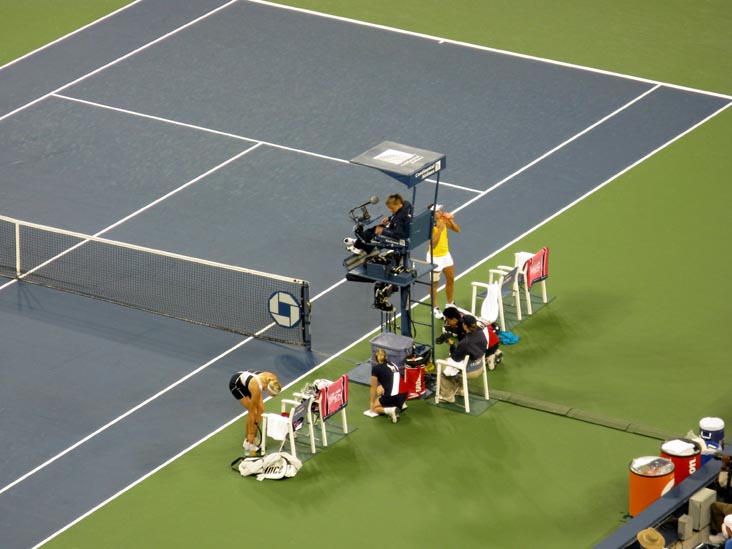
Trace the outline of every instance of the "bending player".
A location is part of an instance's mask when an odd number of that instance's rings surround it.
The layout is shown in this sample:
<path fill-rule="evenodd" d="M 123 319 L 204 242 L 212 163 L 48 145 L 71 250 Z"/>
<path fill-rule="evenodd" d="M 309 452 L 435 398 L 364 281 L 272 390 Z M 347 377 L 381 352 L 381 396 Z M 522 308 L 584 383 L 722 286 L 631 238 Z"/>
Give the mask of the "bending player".
<path fill-rule="evenodd" d="M 254 371 L 256 372 L 242 371 L 234 374 L 230 380 L 229 387 L 232 394 L 248 411 L 246 422 L 246 438 L 244 442 L 244 451 L 250 455 L 255 455 L 259 449 L 256 443 L 257 432 L 264 412 L 264 394 L 275 396 L 281 391 L 280 383 L 275 373 Z"/>

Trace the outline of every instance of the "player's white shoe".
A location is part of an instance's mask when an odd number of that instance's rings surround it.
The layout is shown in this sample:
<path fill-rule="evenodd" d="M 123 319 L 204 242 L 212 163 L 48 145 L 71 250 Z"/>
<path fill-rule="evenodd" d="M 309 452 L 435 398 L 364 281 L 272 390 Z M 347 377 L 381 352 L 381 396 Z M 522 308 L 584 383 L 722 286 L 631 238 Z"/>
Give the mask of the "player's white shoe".
<path fill-rule="evenodd" d="M 247 440 L 245 438 L 243 445 L 244 451 L 251 455 L 252 455 L 256 454 L 260 449 L 259 447 L 251 443 Z"/>
<path fill-rule="evenodd" d="M 399 420 L 399 409 L 395 407 L 386 407 L 388 408 L 384 408 L 384 413 L 390 418 L 393 423 L 397 423 Z"/>

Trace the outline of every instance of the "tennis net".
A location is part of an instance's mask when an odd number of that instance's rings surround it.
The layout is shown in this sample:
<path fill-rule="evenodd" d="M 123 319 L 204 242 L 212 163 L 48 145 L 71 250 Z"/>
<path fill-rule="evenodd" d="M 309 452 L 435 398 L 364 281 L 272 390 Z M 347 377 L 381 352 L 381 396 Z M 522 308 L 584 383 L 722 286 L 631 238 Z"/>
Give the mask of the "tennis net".
<path fill-rule="evenodd" d="M 310 347 L 310 315 L 309 282 L 189 257 L 0 216 L 0 276 L 71 292 L 162 315 L 258 338 Z"/>

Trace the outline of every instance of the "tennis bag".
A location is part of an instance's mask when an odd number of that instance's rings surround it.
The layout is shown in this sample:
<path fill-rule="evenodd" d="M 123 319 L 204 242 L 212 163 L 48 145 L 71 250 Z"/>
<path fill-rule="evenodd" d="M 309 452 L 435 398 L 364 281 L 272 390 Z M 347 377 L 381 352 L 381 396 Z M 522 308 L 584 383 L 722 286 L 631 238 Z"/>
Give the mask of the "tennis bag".
<path fill-rule="evenodd" d="M 434 370 L 434 366 L 430 363 L 431 353 L 431 347 L 424 345 L 415 345 L 412 354 L 404 359 L 404 365 L 405 367 L 403 373 L 405 383 L 407 387 L 408 396 L 408 400 L 421 398 L 426 391 L 425 374 L 428 369 Z"/>
<path fill-rule="evenodd" d="M 276 452 L 260 457 L 250 457 L 238 458 L 232 462 L 231 466 L 233 470 L 237 470 L 243 476 L 257 475 L 257 480 L 260 481 L 267 479 L 272 479 L 276 480 L 295 476 L 302 466 L 302 462 L 297 458 L 286 452 Z"/>
<path fill-rule="evenodd" d="M 405 358 L 404 363 L 405 367 L 414 368 L 421 366 L 425 367 L 425 370 L 430 371 L 434 368 L 434 366 L 431 361 L 431 355 L 432 351 L 430 347 L 426 345 L 420 344 L 414 346 L 411 354 Z"/>

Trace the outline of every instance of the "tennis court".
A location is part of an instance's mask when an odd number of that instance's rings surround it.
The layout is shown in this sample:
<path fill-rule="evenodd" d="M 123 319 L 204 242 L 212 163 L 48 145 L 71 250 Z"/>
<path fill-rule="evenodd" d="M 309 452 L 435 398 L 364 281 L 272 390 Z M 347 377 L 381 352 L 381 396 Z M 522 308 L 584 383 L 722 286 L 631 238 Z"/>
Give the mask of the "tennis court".
<path fill-rule="evenodd" d="M 359 430 L 314 460 L 293 481 L 268 485 L 237 478 L 227 467 L 241 445 L 241 409 L 225 388 L 231 373 L 255 364 L 298 390 L 305 377 L 336 377 L 366 357 L 368 337 L 379 324 L 368 286 L 342 282 L 343 239 L 352 229 L 346 211 L 372 197 L 403 190 L 387 177 L 347 161 L 385 138 L 447 154 L 439 200 L 458 215 L 464 231 L 450 243 L 462 277 L 458 300 L 468 299 L 468 282 L 521 247 L 553 246 L 556 302 L 520 327 L 522 339 L 505 367 L 490 378 L 494 387 L 681 434 L 703 415 L 729 416 L 728 392 L 669 364 L 654 346 L 614 355 L 621 332 L 669 332 L 640 295 L 663 302 L 686 272 L 671 274 L 666 284 L 647 288 L 631 270 L 659 264 L 672 252 L 645 248 L 668 214 L 701 232 L 685 235 L 694 243 L 700 234 L 726 234 L 723 202 L 694 204 L 679 190 L 662 212 L 653 207 L 660 188 L 641 177 L 648 164 L 704 131 L 713 132 L 732 99 L 724 94 L 570 66 L 258 2 L 199 1 L 171 13 L 166 1 L 143 1 L 1 71 L 0 149 L 3 163 L 0 215 L 181 255 L 307 280 L 312 302 L 312 349 L 268 342 L 24 283 L 1 283 L 0 312 L 7 350 L 2 372 L 3 438 L 9 440 L 0 463 L 0 529 L 8 547 L 49 546 L 229 546 L 237 542 L 226 530 L 243 517 L 274 529 L 273 509 L 292 518 L 292 533 L 272 544 L 306 546 L 327 528 L 360 547 L 384 517 L 379 501 L 390 470 L 402 495 L 401 512 L 421 528 L 405 546 L 481 546 L 492 536 L 496 547 L 508 547 L 537 506 L 548 546 L 591 546 L 622 522 L 627 461 L 639 454 L 656 452 L 658 440 L 499 402 L 479 418 L 458 416 L 417 401 L 396 428 L 362 417 L 367 390 L 354 388 L 350 417 Z M 715 348 L 708 375 L 721 375 L 728 343 L 713 329 L 702 347 Z M 715 239 L 690 251 L 676 238 L 690 264 L 717 248 Z M 711 222 L 701 229 L 678 213 L 691 209 Z M 458 510 L 457 524 L 439 524 L 447 505 Z M 469 449 L 445 472 L 442 466 L 456 447 Z M 703 309 L 711 321 L 723 316 L 723 305 Z M 640 397 L 664 384 L 666 392 L 650 402 Z M 628 207 L 627 192 L 635 195 L 621 222 L 609 214 Z M 694 353 L 689 346 L 676 355 L 688 363 Z M 637 314 L 630 330 L 616 320 Z M 471 459 L 486 465 L 476 478 Z M 681 400 L 686 391 L 706 398 Z M 624 398 L 631 378 L 635 397 Z"/>

